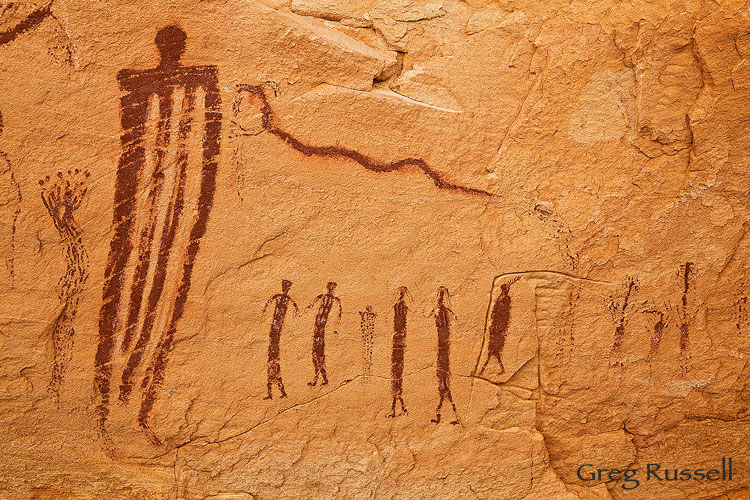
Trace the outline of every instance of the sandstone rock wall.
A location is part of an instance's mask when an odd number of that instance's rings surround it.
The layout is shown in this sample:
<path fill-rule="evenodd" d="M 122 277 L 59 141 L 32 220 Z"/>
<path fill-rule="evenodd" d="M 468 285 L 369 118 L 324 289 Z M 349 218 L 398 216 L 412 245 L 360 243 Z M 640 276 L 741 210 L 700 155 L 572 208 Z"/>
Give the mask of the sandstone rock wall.
<path fill-rule="evenodd" d="M 0 330 L 0 499 L 268 499 L 273 498 L 738 499 L 749 498 L 750 357 L 750 11 L 743 1 L 605 2 L 309 0 L 137 1 L 23 0 L 0 4 Z M 732 481 L 643 482 L 632 491 L 624 481 L 581 481 L 575 472 L 581 464 L 645 470 L 646 464 L 709 470 L 731 455 L 735 472 Z"/>

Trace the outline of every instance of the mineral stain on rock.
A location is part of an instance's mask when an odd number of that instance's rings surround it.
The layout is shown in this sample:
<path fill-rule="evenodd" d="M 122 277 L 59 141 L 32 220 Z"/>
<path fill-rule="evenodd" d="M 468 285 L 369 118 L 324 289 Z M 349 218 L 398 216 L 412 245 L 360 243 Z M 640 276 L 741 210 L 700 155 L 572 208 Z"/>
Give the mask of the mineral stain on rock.
<path fill-rule="evenodd" d="M 12 282 L 15 277 L 15 266 L 16 240 L 18 219 L 21 213 L 21 204 L 23 200 L 21 189 L 16 178 L 16 174 L 13 166 L 9 158 L 6 153 L 0 150 L 0 182 L 5 185 L 2 188 L 3 192 L 10 191 L 11 198 L 2 210 L 3 219 L 9 220 L 8 235 L 0 235 L 1 236 L 8 239 L 9 249 L 5 261 L 7 270 Z M 2 137 L 4 126 L 2 113 L 0 110 L 0 137 Z"/>

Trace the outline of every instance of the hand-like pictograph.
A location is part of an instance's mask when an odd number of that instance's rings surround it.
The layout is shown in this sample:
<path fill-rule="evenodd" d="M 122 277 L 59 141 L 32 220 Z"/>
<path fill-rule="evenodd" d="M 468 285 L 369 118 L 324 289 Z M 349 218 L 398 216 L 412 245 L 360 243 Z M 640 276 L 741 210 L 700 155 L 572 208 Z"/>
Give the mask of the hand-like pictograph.
<path fill-rule="evenodd" d="M 407 287 L 401 286 L 398 290 L 398 297 L 393 306 L 394 312 L 394 331 L 392 343 L 391 372 L 392 407 L 388 417 L 393 418 L 396 416 L 396 408 L 397 402 L 400 402 L 403 414 L 408 414 L 403 399 L 403 381 L 404 359 L 406 340 L 407 314 L 409 310 L 406 298 L 412 299 Z"/>
<path fill-rule="evenodd" d="M 121 350 L 127 357 L 120 387 L 120 399 L 126 403 L 133 388 L 133 379 L 150 344 L 166 286 L 176 285 L 166 300 L 164 325 L 141 383 L 143 392 L 138 422 L 153 443 L 161 443 L 149 428 L 148 420 L 164 378 L 168 359 L 191 285 L 191 276 L 202 238 L 205 234 L 214 196 L 221 130 L 221 101 L 218 86 L 218 72 L 216 66 L 182 66 L 180 59 L 185 49 L 187 36 L 180 27 L 168 26 L 158 31 L 155 41 L 161 57 L 160 65 L 152 69 L 126 69 L 118 72 L 118 81 L 125 94 L 121 99 L 122 150 L 115 185 L 112 239 L 105 274 L 99 321 L 99 338 L 95 364 L 95 386 L 99 395 L 98 424 L 103 436 L 109 410 L 110 390 L 115 346 L 120 341 Z M 200 168 L 189 172 L 189 138 L 193 133 L 194 124 L 202 129 Z M 149 114 L 157 114 L 154 151 L 147 151 L 147 129 L 150 125 Z M 196 210 L 191 226 L 184 221 L 183 210 L 187 207 Z M 198 184 L 196 200 L 186 198 L 189 185 Z M 134 265 L 132 277 L 125 277 L 129 262 Z M 137 199 L 140 192 L 148 192 L 144 201 Z M 181 100 L 180 111 L 175 110 L 176 100 Z M 174 274 L 176 279 L 167 281 L 167 273 Z M 184 247 L 175 247 L 175 240 L 184 243 Z M 121 316 L 125 319 L 124 330 L 120 326 Z M 176 131 L 171 130 L 178 115 Z M 158 251 L 153 251 L 158 237 Z M 135 345 L 131 351 L 132 341 L 137 338 Z"/>
<path fill-rule="evenodd" d="M 455 418 L 450 424 L 458 424 L 458 417 L 456 407 L 452 397 L 450 386 L 450 333 L 451 319 L 457 320 L 457 315 L 449 308 L 450 294 L 446 287 L 442 286 L 438 289 L 436 307 L 432 310 L 431 315 L 435 317 L 438 338 L 437 367 L 438 389 L 440 398 L 436 411 L 436 417 L 431 421 L 437 423 L 441 423 L 441 409 L 445 399 L 449 401 L 452 407 Z"/>
<path fill-rule="evenodd" d="M 361 318 L 360 327 L 362 336 L 363 348 L 363 362 L 362 369 L 365 383 L 369 383 L 369 379 L 371 375 L 374 337 L 375 318 L 377 317 L 377 313 L 373 312 L 371 305 L 367 305 L 364 311 L 359 311 Z"/>
<path fill-rule="evenodd" d="M 321 385 L 327 385 L 328 381 L 325 364 L 325 330 L 328 320 L 329 314 L 334 303 L 338 305 L 339 311 L 338 316 L 339 322 L 342 315 L 341 300 L 333 294 L 337 286 L 336 282 L 329 282 L 327 285 L 327 293 L 318 295 L 315 299 L 305 310 L 312 308 L 319 300 L 320 304 L 315 319 L 315 323 L 313 336 L 312 357 L 313 365 L 315 372 L 314 379 L 308 383 L 309 387 L 317 385 L 319 376 L 323 377 Z"/>
<path fill-rule="evenodd" d="M 79 299 L 89 275 L 89 258 L 82 241 L 82 231 L 74 216 L 75 211 L 80 207 L 86 197 L 89 172 L 77 169 L 65 173 L 61 172 L 39 181 L 41 188 L 41 198 L 64 244 L 66 263 L 66 270 L 58 283 L 58 296 L 63 307 L 54 322 L 52 335 L 54 358 L 49 388 L 59 404 L 60 398 L 60 388 L 63 382 L 66 370 L 71 358 L 75 333 L 74 324 L 78 308 Z"/>
<path fill-rule="evenodd" d="M 480 371 L 480 375 L 482 374 L 492 358 L 496 359 L 499 366 L 499 374 L 503 374 L 505 371 L 502 359 L 502 354 L 504 347 L 510 320 L 511 305 L 510 286 L 521 278 L 516 277 L 501 285 L 500 294 L 493 305 L 489 330 L 488 350 L 486 360 Z"/>
<path fill-rule="evenodd" d="M 272 390 L 273 384 L 277 384 L 282 398 L 287 397 L 281 375 L 280 358 L 280 341 L 281 333 L 288 306 L 291 303 L 295 310 L 295 315 L 299 314 L 298 306 L 288 293 L 293 283 L 288 280 L 282 280 L 282 293 L 274 295 L 266 303 L 263 310 L 264 313 L 271 302 L 275 302 L 274 312 L 269 335 L 268 360 L 267 371 L 267 396 L 263 399 L 272 399 Z"/>

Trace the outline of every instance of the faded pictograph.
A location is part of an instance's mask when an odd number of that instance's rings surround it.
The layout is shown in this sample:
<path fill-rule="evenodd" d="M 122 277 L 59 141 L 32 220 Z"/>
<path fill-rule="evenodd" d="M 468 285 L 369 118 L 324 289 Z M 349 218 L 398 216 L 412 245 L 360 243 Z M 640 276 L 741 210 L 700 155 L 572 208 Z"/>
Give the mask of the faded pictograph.
<path fill-rule="evenodd" d="M 740 335 L 747 333 L 750 328 L 750 313 L 748 307 L 748 294 L 743 282 L 739 288 L 739 292 L 737 298 L 733 304 L 733 310 L 732 312 L 734 325 L 736 329 L 736 333 Z"/>
<path fill-rule="evenodd" d="M 66 270 L 58 282 L 57 291 L 62 308 L 52 324 L 52 340 L 54 360 L 49 388 L 59 405 L 61 387 L 69 363 L 71 359 L 75 333 L 74 324 L 78 308 L 79 300 L 89 275 L 89 257 L 83 244 L 81 227 L 75 218 L 75 213 L 81 206 L 87 194 L 89 171 L 75 169 L 49 176 L 39 181 L 42 201 L 53 223 L 63 242 Z"/>
<path fill-rule="evenodd" d="M 439 401 L 436 411 L 436 417 L 431 421 L 437 423 L 441 423 L 441 409 L 446 398 L 453 408 L 454 419 L 451 424 L 459 424 L 456 407 L 453 399 L 450 387 L 450 379 L 451 375 L 450 364 L 450 342 L 451 324 L 453 320 L 457 320 L 457 316 L 450 308 L 450 294 L 446 287 L 442 286 L 438 288 L 436 305 L 431 314 L 435 319 L 435 323 L 437 331 L 438 344 L 437 355 L 437 370 Z"/>
<path fill-rule="evenodd" d="M 8 274 L 12 283 L 15 277 L 15 261 L 16 249 L 15 245 L 18 219 L 21 213 L 22 192 L 15 176 L 15 172 L 12 164 L 6 153 L 0 150 L 0 214 L 3 214 L 0 218 L 0 223 L 3 230 L 0 236 L 8 241 L 8 250 L 4 260 Z M 3 115 L 0 111 L 0 140 L 2 137 L 4 128 Z"/>
<path fill-rule="evenodd" d="M 391 370 L 391 382 L 392 402 L 391 411 L 387 416 L 391 418 L 396 418 L 396 408 L 398 402 L 401 406 L 401 410 L 403 414 L 408 414 L 403 398 L 403 382 L 404 360 L 406 344 L 407 322 L 407 315 L 409 310 L 407 299 L 413 302 L 407 287 L 401 285 L 397 292 L 397 299 L 393 306 L 394 316 L 394 331 L 392 341 Z"/>
<path fill-rule="evenodd" d="M 681 366 L 683 371 L 687 370 L 690 364 L 689 341 L 690 343 L 689 332 L 690 324 L 695 317 L 695 313 L 692 307 L 688 307 L 688 298 L 693 280 L 693 275 L 695 272 L 695 266 L 693 262 L 686 262 L 679 267 L 678 275 L 682 288 L 682 293 L 680 302 L 677 307 L 677 314 L 679 322 Z"/>
<path fill-rule="evenodd" d="M 281 375 L 280 352 L 280 343 L 281 333 L 289 304 L 293 306 L 295 310 L 295 315 L 299 315 L 299 309 L 294 300 L 290 297 L 289 292 L 293 282 L 287 280 L 282 280 L 282 293 L 272 296 L 266 303 L 263 310 L 264 314 L 269 305 L 273 302 L 275 304 L 269 336 L 268 358 L 267 371 L 267 396 L 263 399 L 272 399 L 272 389 L 275 383 L 278 387 L 281 399 L 287 397 Z"/>
<path fill-rule="evenodd" d="M 111 242 L 105 273 L 99 321 L 99 336 L 95 364 L 95 387 L 99 396 L 98 421 L 100 431 L 106 436 L 105 425 L 108 418 L 115 349 L 118 344 L 126 360 L 121 379 L 119 398 L 123 403 L 128 401 L 147 351 L 153 353 L 143 372 L 140 386 L 142 393 L 138 422 L 155 445 L 161 443 L 149 428 L 148 420 L 158 396 L 177 329 L 190 290 L 192 273 L 201 240 L 206 231 L 214 196 L 221 129 L 221 99 L 218 87 L 218 72 L 216 66 L 185 66 L 179 61 L 186 47 L 186 34 L 179 26 L 168 26 L 158 31 L 155 42 L 160 55 L 160 64 L 152 69 L 125 69 L 118 73 L 118 81 L 123 94 L 120 102 L 122 151 L 115 180 L 114 207 Z M 198 159 L 192 160 L 191 146 L 200 151 Z M 157 321 L 158 313 L 166 316 Z"/>
<path fill-rule="evenodd" d="M 505 370 L 502 360 L 502 355 L 505 344 L 510 322 L 511 304 L 510 287 L 521 278 L 515 277 L 500 286 L 500 293 L 493 305 L 491 315 L 491 320 L 489 328 L 489 336 L 487 353 L 487 357 L 480 371 L 482 375 L 493 357 L 498 362 L 499 374 L 503 374 Z"/>
<path fill-rule="evenodd" d="M 550 230 L 554 232 L 554 240 L 565 266 L 572 270 L 577 268 L 581 257 L 574 251 L 573 244 L 573 233 L 564 220 L 549 207 L 544 204 L 539 203 L 535 203 L 529 213 L 546 224 Z"/>
<path fill-rule="evenodd" d="M 643 311 L 645 314 L 652 315 L 655 319 L 652 329 L 650 344 L 649 359 L 657 354 L 663 337 L 663 334 L 669 323 L 669 315 L 670 307 L 665 303 L 660 309 L 647 309 Z"/>
<path fill-rule="evenodd" d="M 342 311 L 341 300 L 333 294 L 337 286 L 336 282 L 329 282 L 327 285 L 327 292 L 323 294 L 318 295 L 310 305 L 305 309 L 307 310 L 313 307 L 320 302 L 315 319 L 313 335 L 312 356 L 312 360 L 315 373 L 312 381 L 308 382 L 309 387 L 317 385 L 319 377 L 322 377 L 321 385 L 328 384 L 325 360 L 325 340 L 326 326 L 328 322 L 328 318 L 334 303 L 338 305 L 338 320 L 341 321 Z"/>
<path fill-rule="evenodd" d="M 235 114 L 239 113 L 245 93 L 255 98 L 262 114 L 262 129 L 257 131 L 249 132 L 245 129 L 240 129 L 240 135 L 256 135 L 263 130 L 275 136 L 292 148 L 306 156 L 315 156 L 346 159 L 353 161 L 370 171 L 381 173 L 409 170 L 419 171 L 430 179 L 438 189 L 486 197 L 501 197 L 499 195 L 480 189 L 470 187 L 455 183 L 446 179 L 444 175 L 436 171 L 421 158 L 412 157 L 390 162 L 382 162 L 374 159 L 358 151 L 338 146 L 321 146 L 311 145 L 279 127 L 272 107 L 265 89 L 274 84 L 267 83 L 263 85 L 254 85 L 242 84 L 237 87 L 237 96 L 234 109 Z"/>
<path fill-rule="evenodd" d="M 575 346 L 575 334 L 574 336 L 576 318 L 575 315 L 583 288 L 583 282 L 574 282 L 567 285 L 566 300 L 557 317 L 558 333 L 555 341 L 556 347 L 556 356 L 558 360 L 563 363 L 568 363 Z"/>
<path fill-rule="evenodd" d="M 360 317 L 360 328 L 362 339 L 362 372 L 364 383 L 369 383 L 372 370 L 372 363 L 375 321 L 377 317 L 377 313 L 373 312 L 371 305 L 367 305 L 364 311 L 359 311 Z"/>
<path fill-rule="evenodd" d="M 622 286 L 622 291 L 618 296 L 610 295 L 607 303 L 607 307 L 615 324 L 615 329 L 611 354 L 611 364 L 622 366 L 623 362 L 619 357 L 620 351 L 622 347 L 625 335 L 629 312 L 628 307 L 632 302 L 634 294 L 638 291 L 639 287 L 638 279 L 634 277 L 627 277 Z"/>

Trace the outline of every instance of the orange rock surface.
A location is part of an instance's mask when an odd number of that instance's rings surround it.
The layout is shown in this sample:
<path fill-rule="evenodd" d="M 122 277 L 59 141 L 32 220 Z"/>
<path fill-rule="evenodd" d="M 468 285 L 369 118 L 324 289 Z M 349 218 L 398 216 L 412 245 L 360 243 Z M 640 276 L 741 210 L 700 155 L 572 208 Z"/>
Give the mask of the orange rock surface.
<path fill-rule="evenodd" d="M 0 7 L 0 291 L 0 499 L 219 500 L 278 499 L 503 499 L 516 500 L 695 499 L 750 499 L 750 14 L 747 2 L 694 0 L 649 2 L 486 0 L 244 0 L 208 1 L 13 0 Z M 732 457 L 732 480 L 647 480 L 648 463 L 670 470 L 720 469 Z M 608 472 L 637 469 L 638 484 Z M 607 472 L 592 479 L 578 471 L 584 465 Z"/>

